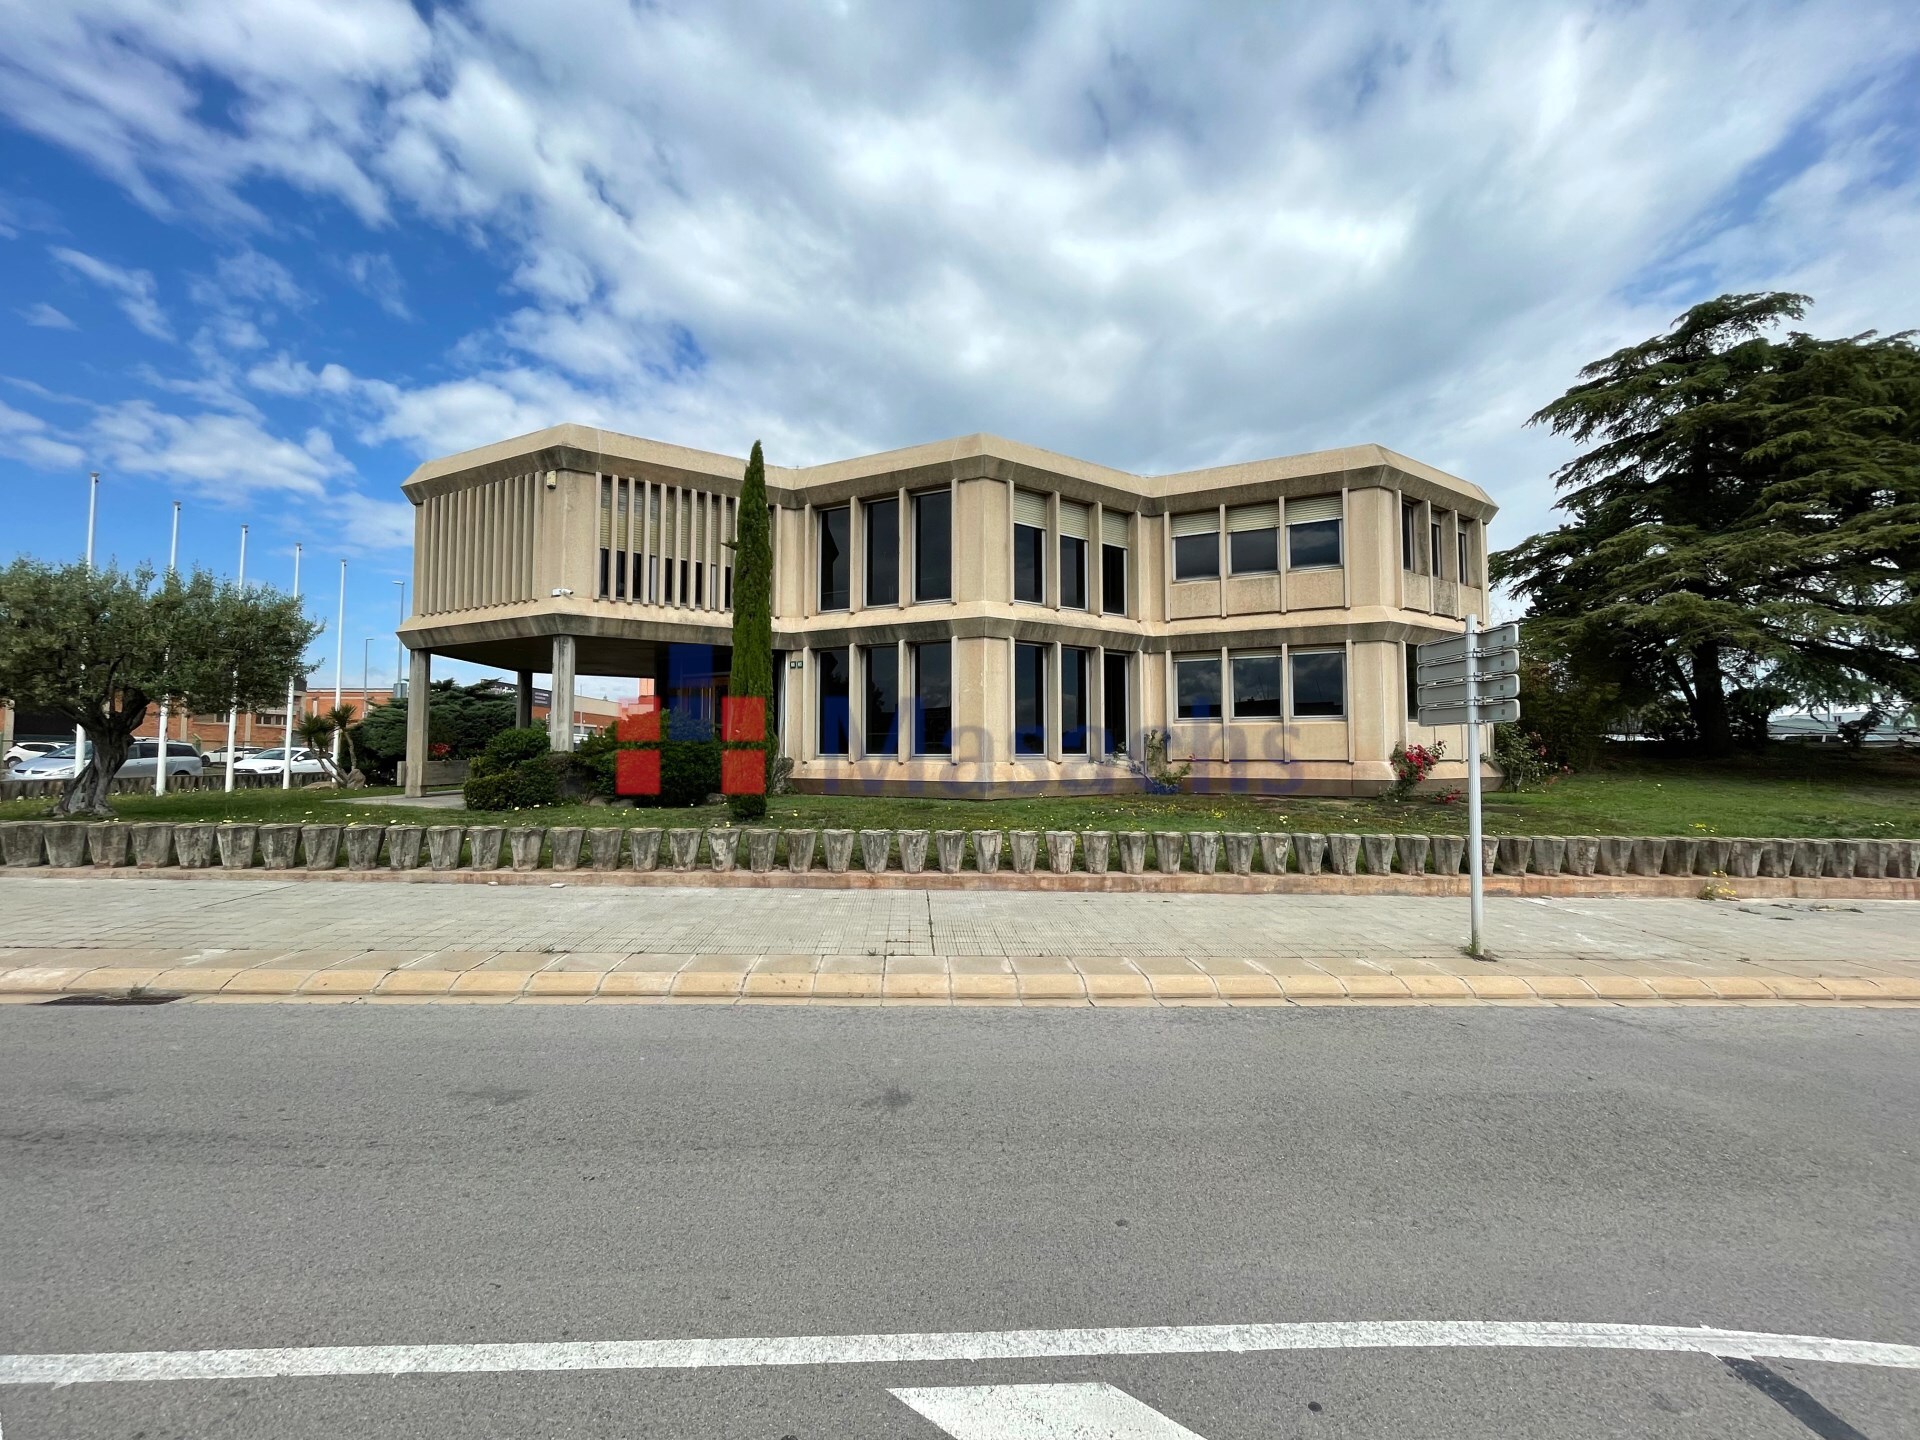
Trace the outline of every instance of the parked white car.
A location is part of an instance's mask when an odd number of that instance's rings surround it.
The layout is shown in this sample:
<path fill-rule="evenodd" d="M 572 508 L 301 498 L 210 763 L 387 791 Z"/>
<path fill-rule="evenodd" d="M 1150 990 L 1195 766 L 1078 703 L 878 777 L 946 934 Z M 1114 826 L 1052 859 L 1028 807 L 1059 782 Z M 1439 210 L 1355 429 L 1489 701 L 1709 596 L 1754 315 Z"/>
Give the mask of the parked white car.
<path fill-rule="evenodd" d="M 235 774 L 255 774 L 278 775 L 283 774 L 285 752 L 281 747 L 252 753 L 236 761 L 234 766 Z M 324 776 L 331 773 L 324 756 L 298 746 L 291 753 L 291 773 L 297 776 Z"/>
<path fill-rule="evenodd" d="M 68 779 L 74 774 L 75 750 L 71 744 L 59 747 L 44 755 L 15 764 L 7 773 L 10 779 Z M 115 779 L 153 779 L 158 765 L 158 742 L 154 740 L 139 740 L 134 742 Z M 196 776 L 203 772 L 200 753 L 186 742 L 168 742 L 167 772 L 169 776 L 184 775 Z"/>
<path fill-rule="evenodd" d="M 0 766 L 9 769 L 18 764 L 48 755 L 63 747 L 63 741 L 45 741 L 27 740 L 17 742 L 6 751 Z"/>
<path fill-rule="evenodd" d="M 203 752 L 203 761 L 208 768 L 224 768 L 227 753 L 225 745 L 221 744 Z M 234 753 L 236 763 L 260 752 L 259 747 L 235 746 Z"/>

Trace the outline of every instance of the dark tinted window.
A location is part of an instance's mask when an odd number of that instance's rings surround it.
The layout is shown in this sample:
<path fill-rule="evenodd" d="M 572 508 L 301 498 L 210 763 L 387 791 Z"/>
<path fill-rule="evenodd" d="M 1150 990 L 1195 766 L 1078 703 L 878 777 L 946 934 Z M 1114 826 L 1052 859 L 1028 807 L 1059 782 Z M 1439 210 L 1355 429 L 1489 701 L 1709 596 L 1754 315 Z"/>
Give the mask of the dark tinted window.
<path fill-rule="evenodd" d="M 1403 569 L 1413 573 L 1418 570 L 1416 541 L 1418 506 L 1403 503 L 1401 510 L 1401 545 Z"/>
<path fill-rule="evenodd" d="M 868 503 L 864 506 L 866 604 L 872 606 L 897 604 L 899 599 L 899 506 L 896 498 Z"/>
<path fill-rule="evenodd" d="M 1278 537 L 1276 528 L 1233 532 L 1229 536 L 1230 568 L 1233 574 L 1271 573 L 1278 570 Z"/>
<path fill-rule="evenodd" d="M 1102 611 L 1108 614 L 1125 615 L 1127 611 L 1126 591 L 1127 585 L 1127 551 L 1124 546 L 1102 545 Z"/>
<path fill-rule="evenodd" d="M 1218 532 L 1208 532 L 1204 534 L 1178 537 L 1173 540 L 1175 580 L 1185 580 L 1217 578 L 1219 571 Z"/>
<path fill-rule="evenodd" d="M 818 720 L 819 752 L 824 755 L 846 755 L 849 750 L 850 735 L 849 682 L 849 651 L 845 648 L 818 650 L 814 652 L 818 683 L 819 707 Z"/>
<path fill-rule="evenodd" d="M 913 497 L 915 529 L 914 534 L 914 592 L 916 600 L 926 601 L 951 599 L 951 494 L 947 489 L 922 493 Z"/>
<path fill-rule="evenodd" d="M 1066 608 L 1087 609 L 1087 543 L 1083 538 L 1062 535 L 1060 539 L 1061 561 L 1060 581 L 1061 589 L 1061 605 Z"/>
<path fill-rule="evenodd" d="M 1128 657 L 1125 653 L 1109 652 L 1105 656 L 1104 673 L 1103 718 L 1105 733 L 1104 754 L 1124 753 L 1129 743 L 1128 688 Z"/>
<path fill-rule="evenodd" d="M 1233 716 L 1239 719 L 1277 718 L 1282 714 L 1280 660 L 1278 654 L 1231 657 Z"/>
<path fill-rule="evenodd" d="M 1289 546 L 1288 563 L 1291 569 L 1338 567 L 1341 563 L 1341 522 L 1338 518 L 1288 525 Z"/>
<path fill-rule="evenodd" d="M 1410 642 L 1403 645 L 1407 719 L 1418 719 L 1418 646 Z"/>
<path fill-rule="evenodd" d="M 898 750 L 898 652 L 896 646 L 865 648 L 865 699 L 863 744 L 868 755 L 896 755 Z"/>
<path fill-rule="evenodd" d="M 1044 559 L 1046 540 L 1046 530 L 1017 523 L 1014 527 L 1014 597 L 1018 602 L 1045 603 Z"/>
<path fill-rule="evenodd" d="M 819 542 L 819 605 L 822 610 L 844 610 L 850 607 L 850 583 L 849 510 L 845 507 L 818 512 Z"/>
<path fill-rule="evenodd" d="M 1175 671 L 1178 719 L 1218 719 L 1221 713 L 1221 682 L 1220 663 L 1217 657 L 1176 658 Z"/>
<path fill-rule="evenodd" d="M 1031 755 L 1046 753 L 1046 646 L 1016 643 L 1014 667 L 1014 748 L 1016 754 Z"/>
<path fill-rule="evenodd" d="M 1062 651 L 1061 697 L 1062 753 L 1084 755 L 1089 751 L 1089 689 L 1092 651 L 1066 646 Z"/>
<path fill-rule="evenodd" d="M 1292 713 L 1297 718 L 1344 716 L 1344 650 L 1306 651 L 1294 650 L 1291 654 Z"/>
<path fill-rule="evenodd" d="M 951 751 L 951 645 L 945 642 L 913 645 L 915 691 L 914 712 L 914 752 L 926 755 L 945 755 Z"/>

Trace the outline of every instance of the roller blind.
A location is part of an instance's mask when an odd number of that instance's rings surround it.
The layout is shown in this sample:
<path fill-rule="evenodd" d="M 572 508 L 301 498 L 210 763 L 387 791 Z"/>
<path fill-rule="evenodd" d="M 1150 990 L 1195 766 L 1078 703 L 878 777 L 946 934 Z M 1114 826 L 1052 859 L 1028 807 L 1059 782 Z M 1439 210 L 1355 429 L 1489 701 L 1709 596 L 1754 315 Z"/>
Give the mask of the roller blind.
<path fill-rule="evenodd" d="M 1059 533 L 1063 536 L 1085 539 L 1089 538 L 1090 526 L 1090 513 L 1088 507 L 1082 504 L 1062 500 L 1060 505 L 1059 520 Z"/>
<path fill-rule="evenodd" d="M 1230 533 L 1236 533 L 1277 528 L 1279 523 L 1279 505 L 1277 501 L 1230 507 L 1227 512 L 1227 528 Z"/>
<path fill-rule="evenodd" d="M 612 531 L 612 509 L 611 482 L 603 478 L 601 485 L 599 520 L 598 543 L 601 548 L 611 547 Z"/>
<path fill-rule="evenodd" d="M 1175 538 L 1213 533 L 1218 533 L 1218 510 L 1205 510 L 1172 516 L 1172 533 Z"/>
<path fill-rule="evenodd" d="M 1042 529 L 1047 528 L 1048 512 L 1048 498 L 1044 493 L 1021 490 L 1016 490 L 1014 498 L 1014 519 L 1015 523 Z"/>
<path fill-rule="evenodd" d="M 1102 515 L 1102 537 L 1104 544 L 1123 547 L 1128 543 L 1128 514 L 1105 509 Z"/>
<path fill-rule="evenodd" d="M 1286 503 L 1286 520 L 1289 525 L 1341 519 L 1342 515 L 1342 497 L 1338 494 L 1288 499 Z"/>

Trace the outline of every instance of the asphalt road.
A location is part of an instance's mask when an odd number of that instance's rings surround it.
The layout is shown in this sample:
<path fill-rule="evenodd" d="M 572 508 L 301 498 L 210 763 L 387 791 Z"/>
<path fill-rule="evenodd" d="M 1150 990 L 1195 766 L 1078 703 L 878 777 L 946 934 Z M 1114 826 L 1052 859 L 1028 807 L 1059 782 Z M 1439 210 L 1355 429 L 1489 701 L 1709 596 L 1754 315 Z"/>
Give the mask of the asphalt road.
<path fill-rule="evenodd" d="M 1920 1013 L 1893 1010 L 1733 1009 L 1031 1010 L 258 1006 L 124 1009 L 0 1008 L 0 1355 L 231 1348 L 774 1337 L 1320 1321 L 1561 1321 L 1731 1328 L 1912 1344 L 1920 1341 Z M 6 1438 L 607 1436 L 937 1440 L 939 1436 L 1466 1437 L 1896 1437 L 1916 1433 L 1920 1370 L 1778 1359 L 1741 1367 L 1698 1354 L 1432 1347 L 823 1364 L 0 1386 Z M 942 1429 L 894 1389 L 1108 1383 L 1178 1430 L 1068 1422 L 1090 1391 L 1033 1392 L 1036 1418 Z"/>

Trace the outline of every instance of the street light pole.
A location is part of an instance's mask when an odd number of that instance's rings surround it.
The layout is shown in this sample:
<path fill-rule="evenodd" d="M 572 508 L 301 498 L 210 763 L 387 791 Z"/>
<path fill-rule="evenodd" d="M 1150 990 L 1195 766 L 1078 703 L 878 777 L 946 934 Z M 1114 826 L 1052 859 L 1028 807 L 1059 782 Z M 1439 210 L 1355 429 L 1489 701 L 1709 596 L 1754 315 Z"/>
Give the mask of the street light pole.
<path fill-rule="evenodd" d="M 370 636 L 363 639 L 363 675 L 361 712 L 363 719 L 366 712 L 369 681 L 370 647 L 371 641 L 376 637 Z"/>
<path fill-rule="evenodd" d="M 158 716 L 158 739 L 155 796 L 164 796 L 167 790 L 169 753 L 168 748 L 169 704 L 167 696 L 163 693 L 160 702 Z M 172 504 L 172 522 L 167 579 L 170 584 L 176 572 L 178 539 L 181 503 L 175 500 Z"/>
<path fill-rule="evenodd" d="M 294 731 L 293 714 L 295 699 L 294 678 L 290 676 L 287 689 L 282 752 L 282 790 L 290 790 L 292 774 L 291 745 Z M 302 548 L 301 544 L 296 544 L 293 577 L 293 595 L 297 602 L 300 594 L 300 575 Z"/>
<path fill-rule="evenodd" d="M 87 572 L 91 575 L 94 559 L 98 488 L 101 473 L 93 470 L 90 474 L 90 483 L 85 552 L 85 564 Z M 77 781 L 88 760 L 84 727 L 75 725 L 75 738 L 74 775 Z"/>
<path fill-rule="evenodd" d="M 230 695 L 229 715 L 226 744 L 224 790 L 230 793 L 235 789 L 235 749 L 237 742 L 237 677 L 236 673 L 236 691 Z M 237 583 L 239 589 L 244 593 L 248 526 L 243 524 L 241 531 L 239 565 Z"/>
<path fill-rule="evenodd" d="M 338 709 L 342 702 L 342 669 L 344 654 L 344 618 L 346 591 L 347 562 L 343 557 L 340 563 L 340 587 L 338 619 L 336 633 L 334 708 Z M 331 738 L 331 759 L 337 783 L 339 777 L 339 757 L 342 740 L 340 732 L 336 727 Z"/>
<path fill-rule="evenodd" d="M 398 690 L 404 665 L 404 646 L 397 627 L 396 632 L 396 665 L 394 674 L 393 691 Z M 402 579 L 394 581 L 399 591 L 399 621 L 403 626 L 407 617 L 406 593 L 407 581 Z"/>

